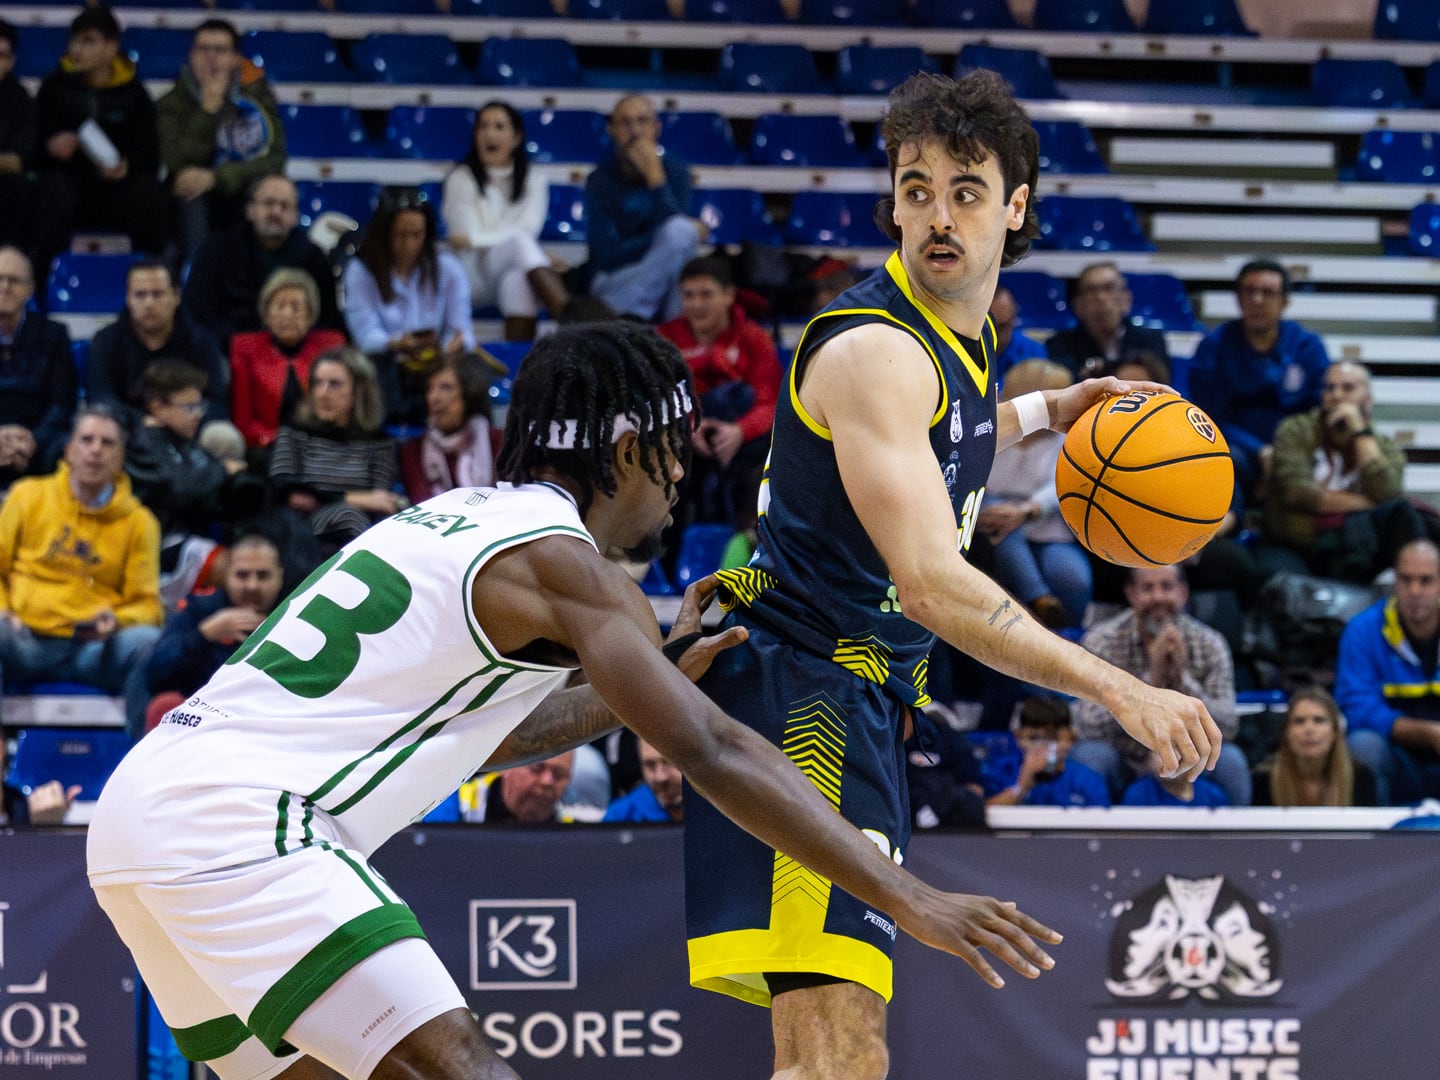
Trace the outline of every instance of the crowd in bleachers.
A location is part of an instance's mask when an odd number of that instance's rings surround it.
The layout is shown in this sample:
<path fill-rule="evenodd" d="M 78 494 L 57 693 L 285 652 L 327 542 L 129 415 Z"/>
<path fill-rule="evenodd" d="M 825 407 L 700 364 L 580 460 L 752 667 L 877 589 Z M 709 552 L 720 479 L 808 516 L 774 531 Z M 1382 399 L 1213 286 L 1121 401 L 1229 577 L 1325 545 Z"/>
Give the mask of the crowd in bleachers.
<path fill-rule="evenodd" d="M 64 28 L 0 25 L 0 482 L 9 492 L 0 521 L 0 663 L 11 689 L 58 674 L 124 696 L 132 738 L 190 692 L 306 573 L 372 521 L 454 485 L 490 483 L 500 436 L 493 414 L 521 349 L 551 322 L 621 317 L 652 323 L 686 355 L 703 401 L 692 472 L 664 558 L 636 572 L 657 593 L 750 555 L 756 492 L 781 379 L 784 320 L 804 319 L 864 270 L 864 250 L 880 246 L 864 169 L 884 164 L 883 146 L 840 115 L 765 112 L 736 129 L 722 113 L 657 108 L 650 92 L 672 87 L 778 94 L 882 94 L 911 71 L 941 67 L 918 46 L 843 46 L 831 69 L 794 42 L 724 43 L 715 70 L 611 70 L 563 38 L 485 38 L 474 48 L 416 26 L 340 44 L 319 32 L 239 31 L 213 17 L 191 30 L 125 30 L 107 7 L 90 6 Z M 1238 315 L 1179 352 L 1165 335 L 1205 330 L 1178 278 L 1131 272 L 1097 256 L 1069 279 L 1024 269 L 1004 274 L 994 309 L 1003 395 L 1105 373 L 1170 382 L 1211 413 L 1238 465 L 1235 499 L 1219 538 L 1184 568 L 1125 573 L 1084 553 L 1060 522 L 1049 480 L 1059 441 L 1032 435 L 997 466 L 973 553 L 1044 622 L 1146 679 L 1202 697 L 1233 742 L 1213 785 L 1165 787 L 1090 706 L 1041 722 L 1056 705 L 949 654 L 931 667 L 936 722 L 973 712 L 981 734 L 915 752 L 918 823 L 967 822 L 987 802 L 1380 803 L 1440 795 L 1440 679 L 1435 670 L 1440 581 L 1437 516 L 1404 490 L 1405 451 L 1374 425 L 1370 375 L 1284 313 L 1293 285 L 1282 261 L 1248 260 L 1232 282 Z M 387 0 L 386 13 L 711 21 L 741 24 L 1016 27 L 1005 3 L 813 3 L 808 0 L 570 0 L 568 7 L 457 0 Z M 657 821 L 680 816 L 664 761 L 631 742 L 461 794 L 445 812 L 464 820 L 595 819 L 643 775 L 659 786 L 641 810 Z M 398 104 L 365 114 L 347 105 L 280 103 L 274 82 L 612 89 L 607 110 Z M 1135 209 L 1121 197 L 1047 193 L 1042 182 L 1040 251 L 1133 252 L 1156 249 Z M 85 541 L 37 533 L 35 499 L 64 499 L 75 522 L 125 517 L 124 556 L 154 567 L 79 600 L 97 579 Z M 1419 93 L 1382 63 L 1317 62 L 1312 101 L 1440 107 L 1440 65 Z M 1344 583 L 1352 627 L 1334 613 L 1307 656 L 1274 641 L 1276 579 Z M 1435 135 L 1384 130 L 1363 137 L 1357 179 L 1433 183 L 1440 161 Z M 857 171 L 856 190 L 696 187 L 705 166 Z M 969 42 L 953 65 L 998 67 L 1029 100 L 1063 97 L 1043 53 Z M 1040 120 L 1042 169 L 1071 176 L 1106 172 L 1095 138 L 1076 121 Z M 1150 4 L 1148 32 L 1244 34 L 1233 4 Z M 1034 25 L 1054 31 L 1136 29 L 1122 6 L 1039 2 Z M 294 181 L 295 158 L 374 162 L 369 179 Z M 1242 722 L 1235 693 L 1268 701 L 1304 683 L 1323 687 Z M 1436 235 L 1433 208 L 1416 207 L 1406 243 L 1427 255 Z M 588 804 L 565 798 L 564 778 L 614 770 Z M 89 340 L 73 340 L 59 318 L 78 312 L 114 317 Z M 1429 33 L 1394 4 L 1376 33 Z M 414 162 L 416 184 L 384 184 L 397 162 Z M 55 788 L 46 787 L 34 819 L 54 820 Z M 367 0 L 334 0 L 341 13 L 380 11 Z M 568 184 L 552 183 L 552 164 L 580 165 Z M 1082 6 L 1115 25 L 1071 25 Z M 62 607 L 37 615 L 57 587 L 68 591 Z M 168 83 L 157 103 L 144 83 Z"/>

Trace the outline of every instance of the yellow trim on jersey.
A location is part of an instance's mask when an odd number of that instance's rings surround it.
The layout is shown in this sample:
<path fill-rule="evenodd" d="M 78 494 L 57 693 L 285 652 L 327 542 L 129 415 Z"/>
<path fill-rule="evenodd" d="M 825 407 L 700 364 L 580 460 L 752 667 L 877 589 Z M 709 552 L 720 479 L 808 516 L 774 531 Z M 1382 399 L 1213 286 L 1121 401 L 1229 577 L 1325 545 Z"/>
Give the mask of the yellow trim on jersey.
<path fill-rule="evenodd" d="M 886 262 L 885 269 L 906 297 L 922 314 L 934 332 L 960 357 L 982 398 L 989 397 L 989 382 L 994 364 L 987 364 L 984 369 L 977 365 L 960 340 L 946 324 L 915 297 L 898 251 L 895 251 Z M 996 341 L 996 333 L 987 313 L 985 324 L 991 330 L 992 350 Z M 982 326 L 982 345 L 984 330 Z"/>
<path fill-rule="evenodd" d="M 797 932 L 794 928 L 736 930 L 689 940 L 688 947 L 691 986 L 725 994 L 767 1008 L 772 1001 L 764 972 L 817 973 L 860 984 L 878 993 L 887 1003 L 893 995 L 893 965 L 890 958 L 870 944 L 855 939 L 823 932 L 819 925 Z"/>
<path fill-rule="evenodd" d="M 842 638 L 837 640 L 835 650 L 831 657 L 833 662 L 862 678 L 878 684 L 884 684 L 890 673 L 889 658 L 893 651 L 873 634 L 864 639 Z"/>

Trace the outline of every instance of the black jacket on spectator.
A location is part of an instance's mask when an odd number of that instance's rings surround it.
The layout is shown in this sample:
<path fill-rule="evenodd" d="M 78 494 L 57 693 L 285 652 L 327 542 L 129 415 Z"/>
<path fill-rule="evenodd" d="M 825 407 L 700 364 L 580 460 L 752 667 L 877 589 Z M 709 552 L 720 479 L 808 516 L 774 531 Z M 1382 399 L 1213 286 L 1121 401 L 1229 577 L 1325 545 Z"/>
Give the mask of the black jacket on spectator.
<path fill-rule="evenodd" d="M 48 139 L 59 132 L 76 132 L 85 120 L 93 118 L 105 132 L 127 163 L 127 175 L 159 175 L 160 159 L 157 114 L 155 104 L 128 60 L 121 58 L 116 61 L 116 75 L 109 85 L 97 89 L 88 85 L 84 76 L 69 70 L 66 61 L 43 79 L 37 99 L 38 127 L 38 145 L 41 149 L 40 171 L 54 170 L 79 173 L 89 178 L 99 178 L 99 171 L 86 154 L 78 151 L 66 162 L 50 158 L 43 148 Z"/>
<path fill-rule="evenodd" d="M 210 235 L 195 255 L 183 293 L 183 304 L 198 321 L 213 333 L 223 349 L 228 351 L 229 339 L 236 333 L 263 329 L 257 307 L 260 289 L 273 270 L 289 266 L 308 272 L 316 282 L 321 299 L 317 325 L 345 332 L 346 328 L 337 302 L 335 277 L 325 253 L 297 227 L 276 251 L 267 251 L 259 245 L 249 222 L 244 220 L 230 230 Z"/>
<path fill-rule="evenodd" d="M 146 666 L 146 679 L 151 695 L 173 690 L 188 697 L 208 681 L 233 653 L 238 643 L 212 643 L 200 633 L 199 627 L 208 617 L 233 605 L 224 589 L 216 589 L 210 593 L 191 593 L 180 608 L 167 622 Z"/>
<path fill-rule="evenodd" d="M 36 451 L 27 471 L 31 476 L 51 471 L 68 435 L 77 403 L 77 375 L 68 335 L 63 325 L 28 312 L 22 321 L 13 344 L 0 347 L 0 425 L 17 424 L 30 430 L 36 441 Z M 17 477 L 3 475 L 12 470 L 0 470 L 0 486 L 6 486 Z"/>
<path fill-rule="evenodd" d="M 208 535 L 213 524 L 231 523 L 262 512 L 268 499 L 268 489 L 262 478 L 244 471 L 233 475 L 214 457 L 193 440 L 183 440 L 167 427 L 140 425 L 134 431 L 126 447 L 125 468 L 131 479 L 133 492 L 158 519 L 163 534 L 182 533 Z"/>
<path fill-rule="evenodd" d="M 0 796 L 0 810 L 3 814 L 4 821 L 0 823 L 7 824 L 12 827 L 25 826 L 29 824 L 28 802 L 24 794 L 17 788 L 4 783 L 3 792 Z"/>
<path fill-rule="evenodd" d="M 34 195 L 32 178 L 27 174 L 34 166 L 37 143 L 35 104 L 29 93 L 13 73 L 0 80 L 0 155 L 14 154 L 20 158 L 21 172 L 0 173 L 0 244 L 10 244 L 27 251 L 30 245 Z"/>
<path fill-rule="evenodd" d="M 87 402 L 115 402 L 125 407 L 137 423 L 145 410 L 145 404 L 140 398 L 141 376 L 148 365 L 161 358 L 180 360 L 204 371 L 208 377 L 206 420 L 227 419 L 229 412 L 229 362 L 213 336 L 182 307 L 176 310 L 175 326 L 169 339 L 157 350 L 148 349 L 135 333 L 128 311 L 122 311 L 118 319 L 95 333 L 87 360 L 84 380 Z"/>
<path fill-rule="evenodd" d="M 1083 326 L 1078 325 L 1052 335 L 1046 342 L 1047 355 L 1050 360 L 1067 368 L 1078 377 L 1091 377 L 1099 372 L 1085 369 L 1088 360 L 1095 359 L 1104 362 L 1106 358 L 1103 349 Z M 1157 329 L 1137 326 L 1127 322 L 1122 332 L 1118 357 L 1124 359 L 1147 353 L 1155 355 L 1169 363 L 1169 353 L 1163 332 Z"/>

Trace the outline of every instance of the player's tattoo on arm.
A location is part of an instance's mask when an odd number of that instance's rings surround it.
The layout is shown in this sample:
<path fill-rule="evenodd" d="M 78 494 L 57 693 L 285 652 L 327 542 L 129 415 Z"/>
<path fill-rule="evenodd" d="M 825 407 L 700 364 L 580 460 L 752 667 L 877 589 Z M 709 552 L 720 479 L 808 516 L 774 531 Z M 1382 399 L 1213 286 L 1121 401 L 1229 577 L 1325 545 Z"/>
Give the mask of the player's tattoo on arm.
<path fill-rule="evenodd" d="M 994 626 L 1004 617 L 1008 615 L 1008 620 L 1001 624 L 999 628 L 1002 634 L 1006 633 L 1009 629 L 1023 618 L 1023 612 L 1007 598 L 992 613 L 988 620 L 988 625 Z"/>
<path fill-rule="evenodd" d="M 483 766 L 482 771 L 496 771 L 543 760 L 591 741 L 617 728 L 620 722 L 591 687 L 583 685 L 553 693 L 538 705 L 505 739 Z"/>

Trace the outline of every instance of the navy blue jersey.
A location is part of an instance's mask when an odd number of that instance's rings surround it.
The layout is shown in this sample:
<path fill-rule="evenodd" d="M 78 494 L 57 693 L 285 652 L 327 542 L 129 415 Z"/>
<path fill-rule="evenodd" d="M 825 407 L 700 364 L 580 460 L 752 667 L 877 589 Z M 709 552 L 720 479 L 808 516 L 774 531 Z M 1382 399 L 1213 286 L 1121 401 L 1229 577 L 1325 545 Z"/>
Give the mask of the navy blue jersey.
<path fill-rule="evenodd" d="M 904 616 L 886 566 L 848 500 L 839 475 L 831 433 L 806 413 L 798 398 L 801 378 L 816 349 L 837 334 L 865 323 L 885 323 L 912 335 L 930 355 L 943 385 L 930 425 L 930 441 L 954 509 L 959 549 L 968 549 L 995 452 L 996 381 L 991 360 L 996 338 L 988 318 L 979 343 L 967 343 L 915 298 L 898 253 L 869 278 L 844 292 L 806 326 L 789 372 L 788 391 L 778 402 L 770 454 L 761 488 L 757 550 L 748 567 L 720 572 L 726 608 L 743 607 L 749 619 L 802 648 L 833 660 L 857 675 L 880 684 L 907 705 L 926 705 L 925 676 L 934 634 Z"/>

